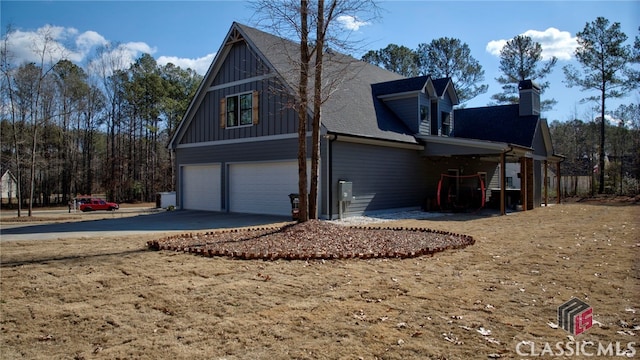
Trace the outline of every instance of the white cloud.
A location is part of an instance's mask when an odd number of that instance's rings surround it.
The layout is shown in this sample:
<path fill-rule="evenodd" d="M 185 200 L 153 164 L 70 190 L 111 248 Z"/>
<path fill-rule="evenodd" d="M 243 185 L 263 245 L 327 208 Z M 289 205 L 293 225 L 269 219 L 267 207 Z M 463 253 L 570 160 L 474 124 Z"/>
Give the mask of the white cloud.
<path fill-rule="evenodd" d="M 108 42 L 103 36 L 98 33 L 94 31 L 87 31 L 77 36 L 75 42 L 76 46 L 80 49 L 91 49 L 96 46 L 106 45 Z"/>
<path fill-rule="evenodd" d="M 566 31 L 561 31 L 552 27 L 543 31 L 529 30 L 521 34 L 530 37 L 535 41 L 541 44 L 542 48 L 542 53 L 543 59 L 548 59 L 554 56 L 561 60 L 571 60 L 578 45 L 576 38 L 570 35 L 572 34 Z M 499 40 L 491 40 L 486 46 L 486 51 L 495 56 L 500 56 L 500 51 L 509 40 L 501 39 Z"/>
<path fill-rule="evenodd" d="M 130 42 L 126 43 L 123 43 L 121 46 L 127 49 L 132 52 L 141 53 L 147 53 L 152 54 L 156 52 L 156 48 L 154 48 L 143 42 Z"/>
<path fill-rule="evenodd" d="M 124 68 L 127 68 L 136 61 L 137 58 L 144 53 L 153 54 L 157 51 L 156 48 L 152 48 L 147 44 L 143 42 L 130 42 L 118 45 L 119 50 L 123 57 Z"/>
<path fill-rule="evenodd" d="M 609 125 L 614 126 L 616 127 L 621 126 L 628 128 L 633 128 L 634 124 L 632 119 L 624 120 L 622 119 L 609 114 L 605 114 L 605 120 Z M 596 123 L 600 123 L 601 117 L 602 116 L 598 115 L 594 117 L 593 117 L 592 121 Z"/>
<path fill-rule="evenodd" d="M 130 67 L 142 53 L 154 54 L 157 50 L 142 42 L 133 42 L 118 44 L 112 44 L 107 42 L 96 57 L 92 59 L 88 66 L 90 71 L 101 74 L 108 76 L 112 74 L 113 71 L 120 70 L 124 70 Z"/>
<path fill-rule="evenodd" d="M 628 128 L 632 127 L 634 121 L 630 120 L 624 121 L 624 120 L 613 116 L 609 114 L 605 114 L 605 119 L 609 125 L 616 126 L 618 126 L 623 125 L 623 126 Z M 593 122 L 600 122 L 601 117 L 600 116 L 596 116 L 593 120 L 595 121 Z"/>
<path fill-rule="evenodd" d="M 493 40 L 489 42 L 486 46 L 486 51 L 495 56 L 500 56 L 500 52 L 502 48 L 506 45 L 507 41 L 502 39 L 500 40 Z"/>
<path fill-rule="evenodd" d="M 83 63 L 96 47 L 106 45 L 110 43 L 103 36 L 94 31 L 88 31 L 81 33 L 76 28 L 66 28 L 58 26 L 46 25 L 34 31 L 22 31 L 18 30 L 7 34 L 7 41 L 12 63 L 19 64 L 26 62 L 37 62 L 54 63 L 62 59 L 67 59 L 77 63 Z M 130 58 L 135 58 L 142 52 L 154 53 L 155 49 L 142 42 L 133 42 L 121 45 Z"/>
<path fill-rule="evenodd" d="M 336 20 L 342 24 L 345 28 L 349 30 L 358 31 L 361 26 L 365 26 L 370 24 L 369 22 L 363 21 L 358 20 L 356 16 L 340 15 L 342 16 L 338 16 Z"/>
<path fill-rule="evenodd" d="M 112 43 L 99 33 L 94 31 L 79 32 L 77 29 L 46 25 L 34 31 L 25 31 L 17 30 L 7 34 L 7 44 L 12 57 L 10 61 L 17 65 L 27 62 L 41 63 L 44 49 L 45 63 L 54 63 L 62 59 L 67 59 L 80 65 L 91 61 L 88 67 L 94 71 L 104 67 L 108 75 L 115 70 L 127 69 L 138 58 L 144 53 L 155 54 L 157 49 L 144 42 Z M 161 56 L 157 58 L 158 65 L 164 65 L 170 62 L 184 69 L 189 68 L 204 76 L 215 56 L 215 52 L 196 59 L 182 58 L 175 56 Z M 102 52 L 97 56 L 96 51 L 99 47 L 104 47 Z M 102 66 L 97 64 L 103 62 Z"/>
<path fill-rule="evenodd" d="M 181 58 L 174 56 L 160 56 L 157 60 L 158 64 L 163 66 L 169 63 L 172 63 L 177 66 L 184 69 L 190 68 L 200 75 L 205 75 L 216 54 L 215 53 L 211 53 L 202 57 L 194 59 L 185 58 Z"/>
<path fill-rule="evenodd" d="M 555 28 L 549 28 L 544 31 L 529 30 L 523 34 L 529 36 L 535 41 L 539 42 L 541 44 L 543 51 L 542 55 L 546 59 L 554 56 L 561 60 L 569 60 L 573 57 L 574 52 L 578 45 L 576 38 L 571 36 L 571 33 L 565 31 L 561 31 Z"/>
<path fill-rule="evenodd" d="M 44 61 L 50 61 L 52 58 L 55 62 L 61 58 L 65 48 L 60 45 L 59 41 L 65 37 L 63 28 L 47 25 L 35 31 L 23 31 L 17 30 L 8 34 L 6 39 L 9 52 L 10 60 L 15 63 L 30 62 L 41 62 L 43 54 L 45 57 Z M 73 33 L 74 29 L 70 29 L 67 33 Z"/>

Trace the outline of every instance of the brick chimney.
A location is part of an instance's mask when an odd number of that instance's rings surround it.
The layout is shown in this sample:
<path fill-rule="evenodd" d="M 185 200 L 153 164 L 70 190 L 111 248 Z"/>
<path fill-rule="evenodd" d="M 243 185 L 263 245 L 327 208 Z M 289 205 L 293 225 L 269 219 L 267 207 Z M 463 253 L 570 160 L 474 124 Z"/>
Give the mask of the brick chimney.
<path fill-rule="evenodd" d="M 520 81 L 518 86 L 519 90 L 519 116 L 525 116 L 540 115 L 540 86 L 531 80 L 523 80 L 525 81 Z"/>

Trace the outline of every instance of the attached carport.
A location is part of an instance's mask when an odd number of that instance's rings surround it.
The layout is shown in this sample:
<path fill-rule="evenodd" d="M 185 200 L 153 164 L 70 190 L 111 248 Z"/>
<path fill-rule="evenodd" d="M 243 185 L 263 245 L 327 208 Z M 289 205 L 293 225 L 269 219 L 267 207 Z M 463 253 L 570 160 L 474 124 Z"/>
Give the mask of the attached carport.
<path fill-rule="evenodd" d="M 544 159 L 537 159 L 540 157 L 534 155 L 534 149 L 510 143 L 462 138 L 431 136 L 422 135 L 417 137 L 425 143 L 423 155 L 429 157 L 471 157 L 493 162 L 500 166 L 500 211 L 502 215 L 506 214 L 506 163 L 511 162 L 520 163 L 521 188 L 520 195 L 523 206 L 523 210 L 532 209 L 533 207 L 536 182 L 534 178 L 534 159 L 543 161 L 544 167 L 544 179 L 546 179 L 547 167 L 550 160 L 557 163 L 557 171 L 560 172 L 559 163 L 561 157 L 554 155 Z M 547 203 L 548 181 L 542 181 L 544 188 L 544 202 Z M 558 196 L 558 204 L 560 199 Z"/>

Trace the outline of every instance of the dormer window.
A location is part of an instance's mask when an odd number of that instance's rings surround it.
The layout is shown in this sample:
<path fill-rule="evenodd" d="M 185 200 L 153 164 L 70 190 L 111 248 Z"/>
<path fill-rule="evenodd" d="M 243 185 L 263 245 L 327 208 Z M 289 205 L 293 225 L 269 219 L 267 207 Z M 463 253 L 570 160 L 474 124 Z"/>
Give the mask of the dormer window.
<path fill-rule="evenodd" d="M 427 105 L 420 105 L 420 122 L 428 120 L 429 114 L 429 109 Z"/>
<path fill-rule="evenodd" d="M 438 111 L 438 104 L 437 100 L 432 100 L 431 103 L 431 124 L 430 131 L 431 135 L 438 135 L 439 128 L 438 121 L 438 115 L 437 117 Z"/>
<path fill-rule="evenodd" d="M 442 115 L 442 122 L 441 135 L 446 136 L 450 135 L 451 129 L 451 114 L 446 112 L 444 112 L 440 115 Z"/>
<path fill-rule="evenodd" d="M 408 130 L 420 135 L 449 136 L 453 130 L 453 107 L 459 103 L 451 78 L 431 79 L 430 75 L 414 77 L 372 84 L 372 92 L 375 97 L 383 102 L 406 126 Z"/>

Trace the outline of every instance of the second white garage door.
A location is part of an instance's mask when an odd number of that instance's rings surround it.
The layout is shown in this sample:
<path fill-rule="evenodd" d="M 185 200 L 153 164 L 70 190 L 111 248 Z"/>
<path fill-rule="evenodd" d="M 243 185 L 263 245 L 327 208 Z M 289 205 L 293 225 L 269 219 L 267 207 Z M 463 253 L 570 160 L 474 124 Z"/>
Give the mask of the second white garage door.
<path fill-rule="evenodd" d="M 221 168 L 220 164 L 214 164 L 212 165 L 191 165 L 182 167 L 182 188 L 183 192 L 182 209 L 196 210 L 221 211 Z"/>
<path fill-rule="evenodd" d="M 297 161 L 233 164 L 229 166 L 229 203 L 231 212 L 283 215 L 291 215 L 291 207 L 288 195 L 292 193 L 298 193 L 298 174 Z"/>

